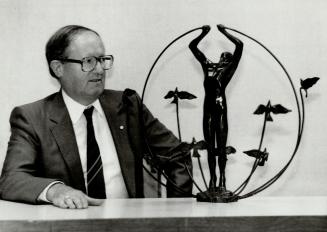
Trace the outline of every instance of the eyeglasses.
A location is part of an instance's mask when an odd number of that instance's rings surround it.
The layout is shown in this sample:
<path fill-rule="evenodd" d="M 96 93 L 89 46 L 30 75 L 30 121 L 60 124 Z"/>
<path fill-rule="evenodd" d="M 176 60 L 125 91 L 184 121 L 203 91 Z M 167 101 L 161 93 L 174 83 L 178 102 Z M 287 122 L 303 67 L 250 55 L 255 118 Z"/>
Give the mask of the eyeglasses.
<path fill-rule="evenodd" d="M 82 68 L 82 71 L 87 72 L 93 71 L 95 68 L 97 64 L 98 61 L 104 70 L 108 70 L 112 67 L 114 59 L 115 58 L 111 55 L 104 55 L 106 56 L 94 57 L 96 56 L 85 57 L 80 60 L 66 58 L 56 59 L 63 62 L 77 63 L 81 64 Z"/>

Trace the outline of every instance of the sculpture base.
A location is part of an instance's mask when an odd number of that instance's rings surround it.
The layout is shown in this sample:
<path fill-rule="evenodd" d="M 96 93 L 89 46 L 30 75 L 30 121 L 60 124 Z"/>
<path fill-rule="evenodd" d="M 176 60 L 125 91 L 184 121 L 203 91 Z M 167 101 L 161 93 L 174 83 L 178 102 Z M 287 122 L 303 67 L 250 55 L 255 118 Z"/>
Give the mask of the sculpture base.
<path fill-rule="evenodd" d="M 197 201 L 202 202 L 221 203 L 226 203 L 233 202 L 237 201 L 237 197 L 233 197 L 235 196 L 231 191 L 227 190 L 223 187 L 219 187 L 214 190 L 210 190 L 203 192 L 201 192 L 196 195 Z"/>

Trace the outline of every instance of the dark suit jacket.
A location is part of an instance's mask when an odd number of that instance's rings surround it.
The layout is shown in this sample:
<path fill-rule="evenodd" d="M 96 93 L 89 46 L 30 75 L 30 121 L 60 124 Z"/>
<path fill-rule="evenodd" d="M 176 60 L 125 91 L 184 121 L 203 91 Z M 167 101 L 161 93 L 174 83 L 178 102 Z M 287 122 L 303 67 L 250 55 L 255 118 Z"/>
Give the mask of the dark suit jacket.
<path fill-rule="evenodd" d="M 37 203 L 37 197 L 47 185 L 56 180 L 62 181 L 67 185 L 85 192 L 85 187 L 81 164 L 72 123 L 60 91 L 36 102 L 18 107 L 13 110 L 10 118 L 11 130 L 11 135 L 0 181 L 0 198 L 8 200 L 32 203 Z M 162 124 L 155 118 L 141 102 L 139 96 L 132 90 L 119 91 L 105 90 L 99 99 L 107 119 L 115 144 L 124 180 L 130 197 L 144 197 L 143 186 L 143 174 L 142 166 L 144 154 L 148 154 L 147 145 L 151 148 L 152 153 L 161 158 L 156 159 L 171 179 L 187 193 L 177 191 L 168 183 L 167 196 L 172 197 L 185 196 L 192 191 L 192 185 L 183 161 L 191 168 L 190 156 L 174 162 L 166 162 L 170 155 L 169 151 L 179 145 L 178 139 Z"/>

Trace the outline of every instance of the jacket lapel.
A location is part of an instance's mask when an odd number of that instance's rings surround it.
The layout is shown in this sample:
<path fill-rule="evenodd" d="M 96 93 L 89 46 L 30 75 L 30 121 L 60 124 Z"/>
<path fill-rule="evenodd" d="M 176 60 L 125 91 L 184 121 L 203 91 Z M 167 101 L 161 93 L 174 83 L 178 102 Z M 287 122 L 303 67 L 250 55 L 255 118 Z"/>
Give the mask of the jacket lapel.
<path fill-rule="evenodd" d="M 135 158 L 132 151 L 129 140 L 127 129 L 127 117 L 126 113 L 122 108 L 122 100 L 120 94 L 115 94 L 113 91 L 107 90 L 100 96 L 100 102 L 103 109 L 112 134 L 118 157 L 122 173 L 126 186 L 128 192 L 130 197 L 136 197 L 135 174 Z"/>
<path fill-rule="evenodd" d="M 72 182 L 72 186 L 86 193 L 85 184 L 81 163 L 80 159 L 77 145 L 72 123 L 67 109 L 64 103 L 61 92 L 58 92 L 53 101 L 53 106 L 50 111 L 49 118 L 53 123 L 50 129 L 56 141 L 60 151 L 62 154 L 71 175 L 70 175 Z"/>

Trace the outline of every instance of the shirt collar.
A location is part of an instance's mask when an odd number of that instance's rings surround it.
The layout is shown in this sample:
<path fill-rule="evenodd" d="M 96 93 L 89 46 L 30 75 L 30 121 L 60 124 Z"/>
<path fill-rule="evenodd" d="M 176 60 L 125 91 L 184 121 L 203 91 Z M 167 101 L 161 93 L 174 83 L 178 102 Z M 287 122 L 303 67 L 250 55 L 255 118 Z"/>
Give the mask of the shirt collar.
<path fill-rule="evenodd" d="M 62 93 L 63 99 L 68 110 L 72 123 L 75 124 L 80 118 L 86 108 L 88 108 L 93 105 L 95 109 L 95 112 L 98 112 L 100 116 L 104 116 L 104 113 L 98 98 L 95 102 L 94 102 L 87 106 L 81 104 L 77 102 L 73 99 L 62 89 Z"/>

